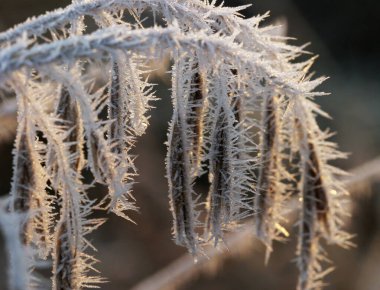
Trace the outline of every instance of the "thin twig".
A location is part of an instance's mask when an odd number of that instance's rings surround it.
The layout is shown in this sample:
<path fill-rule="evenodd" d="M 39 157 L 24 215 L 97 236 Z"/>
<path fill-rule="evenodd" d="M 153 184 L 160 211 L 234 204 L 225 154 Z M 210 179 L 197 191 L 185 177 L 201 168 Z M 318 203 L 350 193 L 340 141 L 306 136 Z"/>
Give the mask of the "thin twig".
<path fill-rule="evenodd" d="M 221 54 L 227 59 L 231 60 L 243 69 L 252 68 L 263 76 L 271 80 L 272 85 L 283 94 L 288 96 L 301 95 L 324 95 L 324 93 L 309 92 L 316 86 L 324 80 L 320 78 L 303 84 L 284 78 L 283 73 L 267 67 L 266 63 L 261 60 L 256 53 L 243 49 L 229 38 L 206 34 L 202 32 L 183 34 L 176 25 L 168 28 L 148 28 L 141 31 L 137 30 L 129 31 L 123 24 L 103 29 L 84 36 L 72 36 L 66 39 L 35 46 L 29 49 L 28 42 L 19 43 L 0 51 L 0 86 L 8 78 L 11 73 L 22 68 L 37 68 L 54 63 L 62 63 L 84 57 L 95 58 L 116 50 L 123 50 L 142 53 L 148 56 L 152 56 L 152 51 L 156 51 L 156 55 L 161 55 L 170 50 L 174 50 L 179 46 L 186 50 L 201 48 L 210 60 Z"/>

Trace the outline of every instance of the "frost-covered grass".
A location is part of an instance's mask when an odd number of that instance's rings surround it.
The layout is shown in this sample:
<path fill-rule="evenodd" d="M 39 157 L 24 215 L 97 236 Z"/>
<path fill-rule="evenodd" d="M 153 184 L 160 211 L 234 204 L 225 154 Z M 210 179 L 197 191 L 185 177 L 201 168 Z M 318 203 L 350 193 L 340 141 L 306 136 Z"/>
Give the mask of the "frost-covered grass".
<path fill-rule="evenodd" d="M 195 258 L 204 254 L 203 247 L 208 244 L 217 246 L 223 242 L 225 232 L 237 228 L 241 221 L 253 215 L 256 226 L 252 229 L 267 248 L 267 260 L 272 250 L 272 241 L 284 239 L 288 234 L 284 226 L 291 199 L 298 196 L 300 212 L 297 263 L 300 272 L 298 289 L 319 289 L 323 284 L 322 277 L 331 270 L 324 268 L 325 256 L 320 244 L 321 239 L 347 248 L 350 236 L 342 230 L 342 217 L 348 214 L 345 204 L 346 192 L 338 178 L 345 173 L 329 164 L 330 160 L 346 157 L 328 140 L 331 134 L 320 129 L 315 119 L 317 115 L 328 116 L 314 102 L 314 97 L 325 94 L 313 90 L 326 78 L 312 79 L 309 70 L 315 58 L 302 62 L 295 61 L 304 52 L 304 48 L 287 44 L 287 38 L 276 34 L 276 27 L 260 25 L 266 15 L 243 19 L 238 12 L 245 7 L 229 8 L 201 1 L 167 0 L 92 0 L 76 2 L 69 6 L 32 19 L 0 34 L 0 87 L 15 94 L 18 106 L 18 126 L 14 152 L 12 190 L 2 209 L 2 225 L 6 236 L 18 236 L 17 242 L 9 244 L 10 250 L 18 255 L 10 255 L 9 289 L 42 289 L 34 274 L 40 259 L 52 259 L 52 289 L 79 289 L 98 286 L 106 281 L 95 271 L 96 259 L 88 253 L 93 247 L 86 237 L 106 220 L 89 218 L 95 209 L 103 209 L 129 220 L 129 211 L 139 208 L 132 194 L 134 178 L 137 174 L 133 149 L 137 138 L 144 134 L 149 123 L 149 112 L 156 97 L 153 86 L 147 81 L 148 62 L 169 55 L 171 60 L 173 118 L 169 126 L 166 161 L 170 206 L 173 216 L 173 235 L 176 243 L 186 247 Z M 193 189 L 197 179 L 206 173 L 210 183 L 207 202 L 200 202 L 200 194 Z M 93 65 L 106 66 L 107 84 L 99 87 L 90 71 Z M 101 202 L 90 197 L 87 191 L 97 183 L 108 187 L 108 193 Z M 164 26 L 144 27 L 143 13 L 154 20 L 163 18 Z M 97 29 L 90 33 L 85 27 L 84 16 L 94 19 Z M 93 181 L 83 178 L 83 170 L 90 170 Z M 9 230 L 10 222 L 18 225 Z"/>

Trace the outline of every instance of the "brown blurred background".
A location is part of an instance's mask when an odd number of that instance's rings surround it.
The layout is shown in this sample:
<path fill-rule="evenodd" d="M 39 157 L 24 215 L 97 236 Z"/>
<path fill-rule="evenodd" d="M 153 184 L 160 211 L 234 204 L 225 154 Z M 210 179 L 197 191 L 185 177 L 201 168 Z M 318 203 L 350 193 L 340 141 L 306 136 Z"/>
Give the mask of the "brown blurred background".
<path fill-rule="evenodd" d="M 295 44 L 312 43 L 307 49 L 320 56 L 314 68 L 321 75 L 327 75 L 331 77 L 320 89 L 333 93 L 318 100 L 322 107 L 333 116 L 333 120 L 320 120 L 322 126 L 331 128 L 339 133 L 335 138 L 343 151 L 352 153 L 349 159 L 338 164 L 345 169 L 350 169 L 380 155 L 380 43 L 377 38 L 380 34 L 378 19 L 380 11 L 380 1 L 372 0 L 322 0 L 316 1 L 294 0 L 257 0 L 245 12 L 248 17 L 271 10 L 269 22 L 278 19 L 285 19 L 288 27 L 288 35 L 297 38 Z M 141 211 L 132 215 L 137 225 L 125 222 L 114 216 L 92 236 L 93 243 L 98 249 L 97 257 L 102 261 L 98 267 L 104 276 L 112 282 L 103 285 L 101 289 L 112 290 L 128 289 L 187 252 L 171 241 L 171 215 L 169 211 L 164 167 L 166 131 L 171 112 L 169 91 L 161 84 L 157 89 L 161 100 L 157 102 L 147 134 L 139 140 L 137 165 L 140 174 L 134 191 Z M 325 279 L 330 285 L 325 289 L 348 290 L 380 290 L 380 188 L 378 183 L 357 188 L 358 195 L 353 200 L 353 214 L 349 229 L 358 236 L 354 238 L 357 248 L 348 251 L 333 247 L 328 247 L 329 254 L 337 269 Z M 263 247 L 250 248 L 241 255 L 226 259 L 214 274 L 204 273 L 178 289 L 221 290 L 246 289 L 267 290 L 277 289 L 286 290 L 295 289 L 297 271 L 294 263 L 295 243 L 294 239 L 285 244 L 277 244 L 268 266 L 264 265 Z M 67 5 L 70 1 L 46 0 L 0 0 L 0 30 L 4 30 L 32 15 Z M 1 164 L 0 195 L 8 194 L 11 176 L 12 138 L 7 142 L 0 144 Z M 0 239 L 0 269 L 6 269 L 3 245 Z M 6 289 L 6 271 L 0 271 L 0 290 Z M 250 1 L 225 1 L 225 5 L 238 6 Z"/>

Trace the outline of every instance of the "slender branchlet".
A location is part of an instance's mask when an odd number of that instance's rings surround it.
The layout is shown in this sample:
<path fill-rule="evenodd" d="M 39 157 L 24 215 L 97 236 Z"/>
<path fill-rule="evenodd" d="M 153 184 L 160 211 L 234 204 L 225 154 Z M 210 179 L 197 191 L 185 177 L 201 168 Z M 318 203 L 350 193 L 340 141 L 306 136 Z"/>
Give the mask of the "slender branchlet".
<path fill-rule="evenodd" d="M 195 231 L 197 224 L 197 218 L 196 203 L 194 199 L 193 180 L 190 155 L 191 150 L 190 139 L 188 133 L 193 130 L 187 125 L 187 113 L 184 104 L 184 99 L 186 96 L 186 87 L 191 79 L 191 71 L 184 75 L 183 70 L 189 70 L 188 62 L 177 58 L 172 70 L 173 85 L 172 90 L 172 98 L 174 110 L 168 137 L 168 153 L 166 162 L 167 168 L 167 174 L 169 182 L 169 196 L 174 223 L 173 230 L 175 240 L 177 244 L 186 246 L 191 253 L 196 256 L 199 250 L 199 237 Z"/>
<path fill-rule="evenodd" d="M 77 104 L 70 95 L 68 90 L 64 87 L 61 88 L 60 96 L 57 107 L 56 112 L 57 117 L 62 121 L 62 125 L 65 126 L 65 125 L 69 127 L 70 134 L 67 137 L 67 142 L 73 143 L 69 149 L 71 151 L 69 152 L 77 155 L 77 156 L 73 161 L 73 168 L 76 168 L 79 172 L 82 168 L 84 163 L 83 148 L 82 149 L 83 143 L 83 129 L 82 125 L 80 121 L 81 119 L 80 112 L 78 108 Z"/>
<path fill-rule="evenodd" d="M 21 234 L 21 239 L 25 245 L 31 245 L 36 246 L 39 250 L 39 256 L 45 260 L 51 248 L 51 238 L 50 231 L 53 219 L 51 199 L 45 190 L 47 179 L 47 174 L 42 164 L 41 166 L 43 153 L 37 140 L 37 135 L 35 126 L 28 117 L 30 113 L 29 106 L 24 94 L 15 86 L 20 110 L 18 116 L 19 128 L 18 126 L 14 152 L 14 170 L 11 190 L 10 211 L 23 214 L 27 217 L 24 223 L 24 230 Z"/>
<path fill-rule="evenodd" d="M 75 289 L 73 286 L 72 276 L 72 272 L 74 267 L 75 259 L 75 250 L 70 248 L 69 239 L 69 235 L 66 226 L 64 222 L 57 225 L 55 241 L 56 243 L 55 247 L 53 271 L 54 274 L 52 283 L 54 290 L 60 290 Z"/>
<path fill-rule="evenodd" d="M 92 171 L 94 174 L 97 182 L 102 183 L 106 183 L 107 178 L 106 173 L 102 170 L 104 165 L 103 164 L 107 162 L 100 148 L 99 147 L 100 140 L 98 134 L 93 133 L 95 132 L 90 132 L 89 136 L 87 135 L 88 140 L 87 145 L 89 149 L 89 152 L 88 152 L 91 162 Z"/>
<path fill-rule="evenodd" d="M 195 176 L 199 175 L 203 156 L 203 134 L 205 103 L 206 94 L 205 77 L 197 61 L 195 60 L 192 65 L 192 76 L 190 84 L 190 90 L 186 105 L 186 109 L 188 110 L 188 114 L 187 123 L 189 128 L 192 129 L 191 148 L 190 155 L 194 177 Z"/>
<path fill-rule="evenodd" d="M 238 94 L 231 94 L 229 95 L 232 109 L 234 113 L 235 121 L 236 124 L 239 124 L 243 122 L 244 116 L 244 111 L 242 103 L 242 94 L 240 93 Z M 234 71 L 233 73 L 235 74 Z"/>
<path fill-rule="evenodd" d="M 55 113 L 59 121 L 58 120 L 56 125 L 66 127 L 69 133 L 65 141 L 72 144 L 69 149 L 74 158 L 72 158 L 72 168 L 80 172 L 83 168 L 85 163 L 85 159 L 83 149 L 83 129 L 82 125 L 80 121 L 81 118 L 76 101 L 71 97 L 67 89 L 63 85 L 59 89 L 59 93 L 58 100 L 56 106 Z M 48 151 L 47 166 L 53 169 L 53 171 L 49 173 L 51 177 L 57 176 L 57 167 L 56 154 L 51 147 L 49 153 Z"/>
<path fill-rule="evenodd" d="M 208 211 L 208 215 L 206 225 L 206 233 L 216 246 L 219 241 L 223 239 L 223 231 L 234 228 L 239 220 L 245 218 L 251 209 L 247 197 L 247 193 L 251 191 L 250 184 L 251 178 L 249 174 L 251 167 L 249 156 L 252 152 L 252 145 L 246 142 L 247 133 L 240 119 L 241 109 L 239 105 L 241 101 L 241 96 L 235 84 L 238 80 L 235 73 L 226 65 L 222 65 L 221 70 L 209 82 L 210 84 L 208 97 L 209 107 L 208 115 L 205 130 L 207 136 L 206 140 L 208 145 L 207 154 L 209 165 L 209 174 L 210 186 L 207 205 Z"/>
<path fill-rule="evenodd" d="M 208 225 L 208 231 L 214 240 L 214 245 L 216 246 L 222 237 L 222 227 L 230 222 L 231 216 L 231 193 L 232 185 L 231 172 L 232 170 L 230 160 L 231 162 L 229 143 L 229 128 L 227 120 L 228 120 L 223 108 L 221 107 L 219 112 L 219 116 L 217 120 L 212 144 L 210 150 L 210 164 L 209 166 L 211 183 L 210 187 L 208 204 L 209 210 L 207 223 Z"/>
<path fill-rule="evenodd" d="M 278 156 L 274 146 L 279 134 L 278 125 L 277 110 L 275 102 L 277 101 L 277 96 L 268 96 L 263 98 L 262 121 L 262 130 L 260 142 L 261 146 L 259 154 L 261 166 L 259 170 L 257 185 L 257 195 L 255 199 L 255 206 L 258 212 L 255 218 L 256 220 L 256 231 L 258 237 L 262 237 L 264 241 L 268 241 L 268 230 L 266 227 L 266 218 L 271 216 L 270 210 L 273 202 L 274 196 L 276 193 L 276 188 L 273 188 L 273 184 L 274 176 L 271 175 L 277 171 L 276 165 Z M 271 221 L 267 224 L 272 225 Z"/>
<path fill-rule="evenodd" d="M 150 103 L 156 100 L 153 89 L 153 85 L 148 82 L 148 80 L 143 80 L 143 75 L 150 72 L 144 68 L 144 64 L 145 60 L 138 54 L 133 54 L 127 53 L 125 56 L 126 60 L 124 70 L 125 73 L 123 87 L 125 91 L 123 95 L 127 102 L 129 122 L 133 132 L 138 136 L 140 136 L 144 134 L 149 123 L 149 118 L 148 111 L 152 108 Z"/>
<path fill-rule="evenodd" d="M 283 183 L 284 174 L 282 173 L 284 170 L 282 163 L 282 144 L 281 122 L 280 118 L 281 112 L 280 98 L 276 95 L 268 95 L 263 98 L 262 105 L 262 122 L 259 158 L 260 165 L 258 175 L 256 196 L 255 197 L 255 208 L 257 211 L 255 218 L 256 230 L 256 234 L 263 242 L 267 248 L 266 262 L 268 261 L 272 248 L 272 240 L 282 240 L 281 234 L 287 236 L 288 233 L 280 223 L 283 218 L 281 210 L 284 205 L 284 200 L 286 197 L 286 187 Z"/>
<path fill-rule="evenodd" d="M 31 161 L 30 153 L 30 144 L 25 132 L 20 125 L 15 147 L 16 159 L 14 163 L 14 179 L 12 184 L 12 188 L 11 192 L 12 196 L 12 206 L 14 211 L 23 213 L 28 212 L 30 208 L 30 204 L 32 197 L 32 190 L 34 182 L 34 173 L 31 167 L 29 166 Z"/>
<path fill-rule="evenodd" d="M 299 228 L 300 233 L 297 253 L 298 257 L 297 264 L 300 272 L 297 289 L 300 290 L 319 289 L 322 285 L 320 284 L 322 276 L 321 270 L 320 259 L 322 259 L 319 241 L 320 241 L 320 235 L 318 232 L 318 227 L 315 215 L 315 203 L 312 196 L 313 194 L 313 181 L 309 180 L 309 178 L 305 176 L 301 182 L 302 201 L 301 222 Z M 305 170 L 309 169 L 307 164 Z"/>
<path fill-rule="evenodd" d="M 144 134 L 149 122 L 149 117 L 147 113 L 151 107 L 149 103 L 155 99 L 153 92 L 153 86 L 146 81 L 142 81 L 142 75 L 147 72 L 143 71 L 142 59 L 136 55 L 132 54 L 119 54 L 114 57 L 113 69 L 117 66 L 117 76 L 113 72 L 113 79 L 110 84 L 115 86 L 117 81 L 119 89 L 113 91 L 119 93 L 119 104 L 120 108 L 119 121 L 123 121 L 120 127 L 120 130 L 124 130 L 128 135 L 140 136 Z"/>
<path fill-rule="evenodd" d="M 326 271 L 322 271 L 322 266 L 320 263 L 326 259 L 323 255 L 320 243 L 322 226 L 325 230 L 328 222 L 328 207 L 327 198 L 324 186 L 321 179 L 318 162 L 313 144 L 309 141 L 304 149 L 309 155 L 302 158 L 302 176 L 300 184 L 301 199 L 302 203 L 301 219 L 299 227 L 300 234 L 298 248 L 297 252 L 298 258 L 297 262 L 300 273 L 298 284 L 298 290 L 320 289 L 323 285 L 321 278 L 331 270 L 331 268 Z"/>
<path fill-rule="evenodd" d="M 305 174 L 309 177 L 308 183 L 310 190 L 309 195 L 315 204 L 315 209 L 317 217 L 318 222 L 323 226 L 327 234 L 330 234 L 329 219 L 330 219 L 328 215 L 330 214 L 329 205 L 327 194 L 327 190 L 324 184 L 323 179 L 322 173 L 320 169 L 320 166 L 315 149 L 314 143 L 309 142 L 308 145 L 309 157 L 307 170 L 305 170 Z"/>
<path fill-rule="evenodd" d="M 341 217 L 346 213 L 342 212 L 341 204 L 345 203 L 344 197 L 345 191 L 337 179 L 332 183 L 334 175 L 342 174 L 342 172 L 327 164 L 328 160 L 346 156 L 336 150 L 334 145 L 326 140 L 329 136 L 321 132 L 314 118 L 313 112 L 324 113 L 317 108 L 315 104 L 308 100 L 296 100 L 294 108 L 298 115 L 295 116 L 294 126 L 298 133 L 298 140 L 299 144 L 298 149 L 300 153 L 300 167 L 301 178 L 299 187 L 300 187 L 302 209 L 299 232 L 298 257 L 298 266 L 300 273 L 298 287 L 299 290 L 318 289 L 324 285 L 322 278 L 333 269 L 331 267 L 324 271 L 322 263 L 329 262 L 320 244 L 320 240 L 323 238 L 329 242 L 345 247 L 351 246 L 350 240 L 351 236 L 342 230 L 342 226 Z M 305 108 L 309 105 L 309 111 Z"/>
<path fill-rule="evenodd" d="M 113 132 L 109 134 L 110 140 L 116 138 L 115 142 L 124 143 L 119 145 L 129 151 L 126 147 L 132 147 L 135 136 L 140 136 L 144 134 L 149 123 L 149 117 L 147 113 L 151 109 L 150 102 L 156 100 L 153 93 L 153 86 L 146 81 L 142 81 L 142 75 L 146 73 L 143 69 L 142 59 L 136 55 L 130 54 L 116 53 L 113 58 L 111 82 L 110 83 L 110 90 L 109 119 L 115 121 L 111 125 Z"/>
<path fill-rule="evenodd" d="M 123 130 L 123 122 L 124 122 L 122 113 L 123 105 L 122 99 L 120 95 L 120 75 L 119 66 L 115 60 L 112 64 L 111 82 L 110 83 L 109 91 L 110 97 L 109 95 L 108 116 L 109 120 L 113 120 L 110 125 L 108 136 L 108 140 L 114 140 L 118 138 L 122 135 L 120 131 Z M 124 150 L 120 143 L 120 139 L 115 142 L 117 142 L 113 149 L 118 155 Z"/>
<path fill-rule="evenodd" d="M 190 174 L 189 169 L 185 164 L 189 162 L 188 155 L 184 146 L 181 134 L 181 127 L 176 119 L 171 125 L 171 131 L 169 136 L 171 140 L 168 149 L 168 157 L 167 164 L 168 170 L 170 202 L 173 215 L 174 223 L 173 229 L 175 241 L 177 244 L 186 246 L 193 255 L 196 255 L 198 250 L 198 241 L 195 233 L 194 216 L 193 212 L 194 203 L 192 199 L 192 178 Z"/>
<path fill-rule="evenodd" d="M 53 218 L 51 211 L 50 198 L 45 191 L 46 181 L 47 183 L 46 174 L 40 164 L 41 161 L 34 150 L 33 146 L 35 141 L 31 144 L 31 140 L 26 136 L 30 133 L 27 128 L 23 133 L 19 141 L 19 146 L 17 150 L 14 175 L 11 192 L 12 196 L 11 205 L 11 210 L 15 212 L 25 214 L 27 218 L 24 224 L 25 226 L 22 236 L 22 240 L 25 245 L 37 245 L 40 251 L 40 257 L 46 258 L 50 250 L 50 230 Z"/>
<path fill-rule="evenodd" d="M 98 276 L 90 276 L 89 272 L 96 271 L 93 265 L 98 261 L 84 251 L 89 247 L 94 247 L 83 237 L 100 226 L 105 220 L 94 220 L 88 219 L 93 203 L 88 201 L 86 196 L 82 197 L 81 205 L 77 208 L 80 212 L 76 212 L 76 207 L 71 204 L 79 201 L 72 199 L 73 195 L 69 195 L 67 191 L 71 189 L 62 187 L 59 191 L 62 197 L 61 218 L 57 225 L 57 229 L 55 233 L 55 245 L 53 255 L 53 271 L 52 282 L 54 290 L 68 290 L 98 287 L 98 283 L 105 283 L 104 279 Z M 78 219 L 73 218 L 74 215 L 79 215 Z"/>
<path fill-rule="evenodd" d="M 148 71 L 143 71 L 143 62 L 146 61 L 137 54 L 117 52 L 113 55 L 112 60 L 110 91 L 109 118 L 114 120 L 111 130 L 118 130 L 118 132 L 110 133 L 109 136 L 112 141 L 113 138 L 120 139 L 116 143 L 123 143 L 123 139 L 130 139 L 124 141 L 124 145 L 119 148 L 119 152 L 123 152 L 122 148 L 133 145 L 133 137 L 130 137 L 131 133 L 137 136 L 143 135 L 149 123 L 149 116 L 146 114 L 151 107 L 149 103 L 155 99 L 153 92 L 153 86 L 146 81 L 142 81 L 142 75 L 148 73 Z M 122 15 L 116 16 L 111 13 L 103 11 L 94 17 L 99 27 L 106 27 L 113 25 L 124 23 L 121 19 Z M 134 27 L 127 24 L 128 30 Z M 127 151 L 130 149 L 124 149 Z"/>

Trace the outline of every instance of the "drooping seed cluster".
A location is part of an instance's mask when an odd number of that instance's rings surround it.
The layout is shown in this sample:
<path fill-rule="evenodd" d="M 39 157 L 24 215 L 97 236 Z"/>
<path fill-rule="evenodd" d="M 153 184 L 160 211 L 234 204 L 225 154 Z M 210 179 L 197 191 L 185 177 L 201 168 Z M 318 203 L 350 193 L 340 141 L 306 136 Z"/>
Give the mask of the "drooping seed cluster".
<path fill-rule="evenodd" d="M 8 212 L 27 215 L 27 221 L 20 235 L 22 246 L 36 248 L 41 259 L 53 258 L 52 289 L 69 290 L 95 286 L 105 280 L 92 274 L 96 260 L 87 252 L 93 247 L 85 236 L 101 225 L 105 220 L 89 218 L 95 209 L 105 209 L 130 220 L 129 211 L 138 209 L 131 190 L 137 173 L 133 151 L 137 138 L 144 134 L 149 123 L 149 110 L 154 99 L 153 85 L 146 80 L 148 60 L 161 58 L 168 53 L 173 61 L 171 91 L 173 114 L 169 127 L 166 160 L 170 207 L 173 217 L 173 233 L 175 242 L 186 247 L 193 256 L 201 255 L 205 246 L 223 244 L 225 233 L 236 228 L 250 217 L 254 217 L 256 235 L 266 246 L 268 259 L 275 240 L 284 240 L 288 235 L 285 225 L 287 212 L 293 209 L 294 199 L 299 200 L 299 242 L 297 251 L 300 274 L 298 290 L 314 289 L 322 286 L 324 254 L 319 241 L 323 239 L 344 246 L 349 246 L 349 235 L 342 231 L 343 217 L 347 212 L 342 198 L 346 193 L 337 178 L 344 173 L 328 164 L 330 160 L 344 157 L 328 139 L 331 135 L 321 130 L 315 120 L 317 115 L 327 116 L 313 101 L 314 97 L 323 94 L 313 91 L 324 79 L 310 80 L 308 71 L 314 59 L 299 64 L 293 61 L 304 49 L 286 44 L 284 37 L 270 33 L 275 28 L 258 26 L 265 16 L 243 19 L 237 14 L 241 8 L 216 7 L 214 3 L 198 1 L 134 0 L 93 0 L 74 3 L 66 8 L 36 18 L 0 34 L 0 86 L 15 91 L 18 103 L 18 126 L 14 154 L 14 174 Z M 164 27 L 144 28 L 140 16 L 145 11 L 152 12 L 152 20 L 160 14 L 166 23 Z M 88 190 L 97 183 L 107 186 L 109 192 L 99 202 L 88 195 Z M 88 73 L 97 65 L 106 68 L 107 83 L 100 84 Z M 195 185 L 201 175 L 208 175 L 209 186 L 205 192 L 195 192 Z M 96 32 L 85 34 L 84 15 L 92 17 L 98 27 Z M 82 176 L 87 171 L 92 173 L 91 182 Z M 127 23 L 127 13 L 134 19 L 134 23 Z"/>

